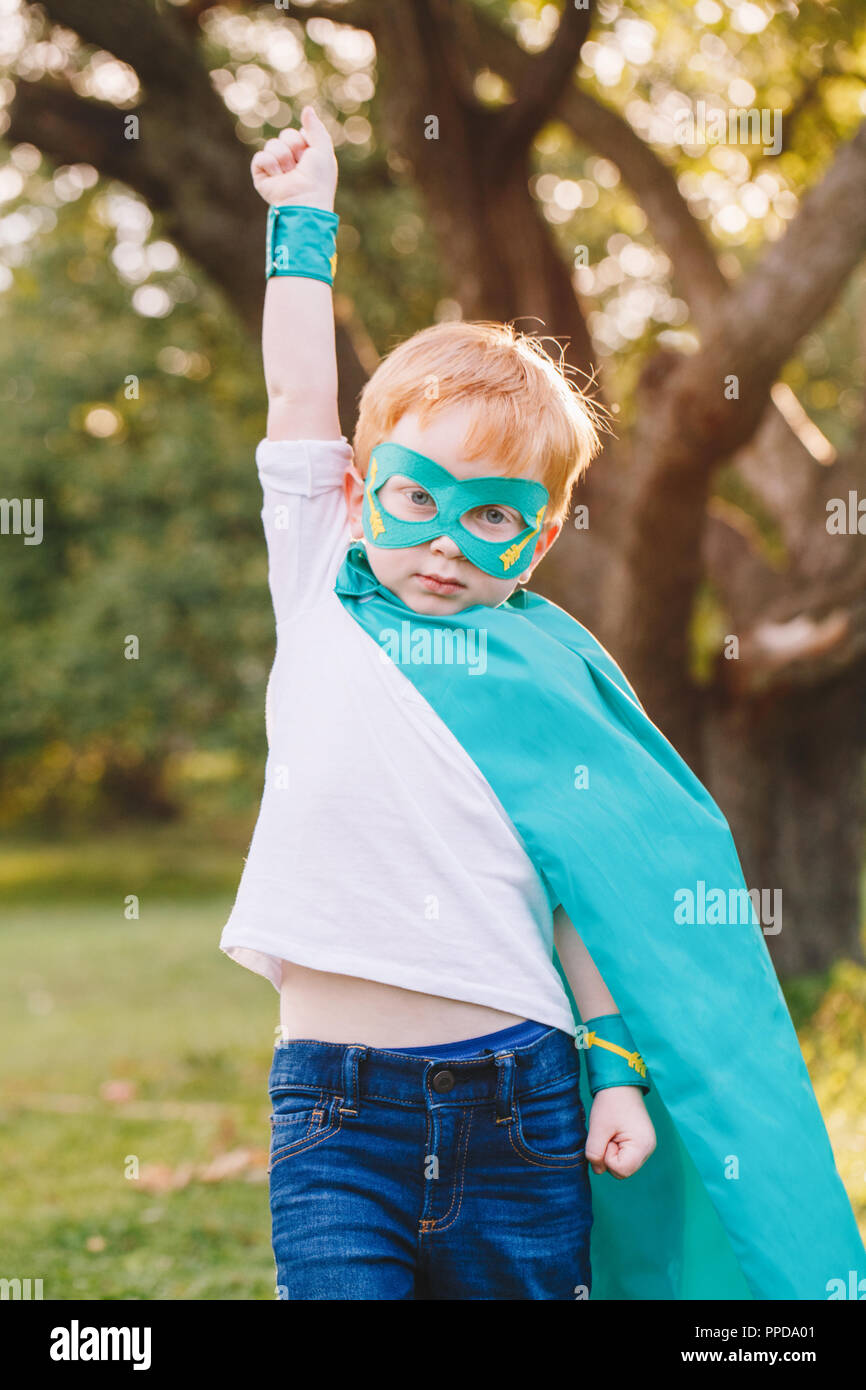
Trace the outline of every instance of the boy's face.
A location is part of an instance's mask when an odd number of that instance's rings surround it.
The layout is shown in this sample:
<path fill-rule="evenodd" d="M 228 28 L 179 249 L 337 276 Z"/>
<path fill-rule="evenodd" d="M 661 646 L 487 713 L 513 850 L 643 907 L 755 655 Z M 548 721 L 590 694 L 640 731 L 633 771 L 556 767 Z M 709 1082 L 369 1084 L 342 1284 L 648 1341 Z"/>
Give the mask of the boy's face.
<path fill-rule="evenodd" d="M 544 525 L 521 573 L 503 579 L 495 578 L 468 561 L 452 538 L 445 535 L 419 545 L 401 548 L 382 548 L 365 541 L 367 559 L 377 579 L 414 611 L 434 615 L 453 613 L 478 604 L 494 607 L 505 601 L 519 582 L 524 582 L 560 533 L 562 522 Z M 427 456 L 461 480 L 503 474 L 492 459 L 464 460 L 459 448 L 473 417 L 471 407 L 462 404 L 440 412 L 423 427 L 414 412 L 403 415 L 389 434 L 389 440 Z M 391 476 L 377 494 L 387 509 L 410 520 L 421 520 L 435 514 L 435 505 L 418 484 L 400 475 Z M 507 542 L 526 528 L 526 521 L 512 507 L 487 505 L 477 509 L 471 521 L 477 535 Z M 362 536 L 363 483 L 350 471 L 343 482 L 353 536 Z"/>

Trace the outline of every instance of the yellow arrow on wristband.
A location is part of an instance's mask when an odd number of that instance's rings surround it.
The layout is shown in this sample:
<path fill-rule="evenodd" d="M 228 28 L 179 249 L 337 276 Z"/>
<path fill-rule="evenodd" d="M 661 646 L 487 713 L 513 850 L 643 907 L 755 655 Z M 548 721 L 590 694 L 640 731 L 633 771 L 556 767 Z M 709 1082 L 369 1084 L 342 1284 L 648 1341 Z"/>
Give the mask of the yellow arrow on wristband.
<path fill-rule="evenodd" d="M 599 1037 L 595 1032 L 589 1031 L 586 1036 L 585 1046 L 588 1048 L 595 1045 L 611 1051 L 627 1059 L 628 1065 L 639 1073 L 642 1077 L 646 1077 L 646 1064 L 637 1051 L 630 1053 L 620 1046 Z"/>

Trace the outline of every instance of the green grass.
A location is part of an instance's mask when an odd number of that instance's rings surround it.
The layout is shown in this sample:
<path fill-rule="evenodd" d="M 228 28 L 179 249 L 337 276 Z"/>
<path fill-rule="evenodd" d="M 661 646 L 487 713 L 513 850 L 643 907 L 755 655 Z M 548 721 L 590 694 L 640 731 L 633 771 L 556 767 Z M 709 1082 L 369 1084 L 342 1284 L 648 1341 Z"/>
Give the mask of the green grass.
<path fill-rule="evenodd" d="M 116 834 L 65 845 L 12 844 L 0 856 L 0 897 L 4 904 L 0 934 L 0 1223 L 3 1253 L 0 1277 L 42 1278 L 45 1299 L 272 1299 L 274 1282 L 266 1172 L 269 1103 L 266 1086 L 279 1005 L 271 984 L 229 961 L 217 948 L 221 928 L 229 912 L 248 839 L 247 827 L 209 831 L 188 827 Z M 844 1182 L 866 1235 L 866 969 L 841 961 L 827 974 L 787 982 L 785 989 Z M 216 1158 L 245 1149 L 250 1151 L 241 1172 L 208 1181 L 203 1172 Z M 131 893 L 140 897 L 139 920 L 124 917 L 124 899 Z M 188 1179 L 175 1189 L 167 1185 L 173 1175 Z"/>
<path fill-rule="evenodd" d="M 248 822 L 193 823 L 143 828 L 128 827 L 97 837 L 17 841 L 4 833 L 0 863 L 0 900 L 5 904 L 42 904 L 53 900 L 62 903 L 119 900 L 133 892 L 144 900 L 149 894 L 162 900 L 198 898 L 223 892 L 233 898 L 254 823 Z"/>
<path fill-rule="evenodd" d="M 273 1299 L 274 1280 L 266 1171 L 269 1104 L 266 1087 L 279 1001 L 270 983 L 229 961 L 218 949 L 218 937 L 231 905 L 246 844 L 196 852 L 189 833 L 168 830 L 145 836 L 130 833 L 64 847 L 16 845 L 0 858 L 0 894 L 4 902 L 0 935 L 0 1162 L 0 1220 L 3 1278 L 42 1278 L 45 1299 Z M 220 1154 L 250 1149 L 248 1165 L 236 1176 L 208 1182 L 200 1174 Z M 186 1185 L 159 1191 L 158 1180 L 187 1164 L 195 1170 Z M 131 1082 L 133 1099 L 110 1099 L 101 1089 L 109 1083 Z M 126 920 L 123 901 L 130 892 L 140 895 L 140 920 Z"/>

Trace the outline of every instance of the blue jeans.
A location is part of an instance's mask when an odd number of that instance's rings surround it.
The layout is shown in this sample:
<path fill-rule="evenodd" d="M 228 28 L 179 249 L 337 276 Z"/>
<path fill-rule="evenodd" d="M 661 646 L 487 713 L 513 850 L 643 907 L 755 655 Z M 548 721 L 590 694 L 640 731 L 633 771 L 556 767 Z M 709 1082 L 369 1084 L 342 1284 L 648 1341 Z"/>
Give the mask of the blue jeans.
<path fill-rule="evenodd" d="M 533 1044 L 492 1049 L 486 1057 L 454 1061 L 359 1045 L 293 1039 L 276 1044 L 268 1085 L 272 1106 L 269 1169 L 271 1215 L 278 1298 L 294 1300 L 503 1300 L 588 1298 L 591 1286 L 589 1253 L 592 1218 L 589 1172 L 585 1157 L 586 1117 L 579 1093 L 580 1056 L 569 1034 L 551 1027 Z"/>

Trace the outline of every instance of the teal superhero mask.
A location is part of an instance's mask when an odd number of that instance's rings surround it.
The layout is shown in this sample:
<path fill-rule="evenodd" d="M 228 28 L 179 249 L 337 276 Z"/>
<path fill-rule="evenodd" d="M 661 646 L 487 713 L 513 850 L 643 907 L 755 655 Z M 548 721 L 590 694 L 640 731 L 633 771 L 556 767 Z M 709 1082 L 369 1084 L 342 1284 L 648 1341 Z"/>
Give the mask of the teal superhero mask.
<path fill-rule="evenodd" d="M 496 476 L 458 480 L 445 468 L 420 453 L 393 442 L 382 442 L 372 450 L 364 489 L 363 528 L 367 541 L 380 548 L 402 548 L 418 545 L 447 534 L 471 563 L 496 578 L 507 578 L 529 562 L 533 549 L 529 544 L 539 533 L 550 495 L 543 485 L 530 479 Z M 432 498 L 436 513 L 418 520 L 393 515 L 377 495 L 389 478 L 399 474 L 407 477 Z M 528 524 L 516 534 L 493 535 L 493 526 L 467 514 L 483 506 L 512 507 Z"/>
<path fill-rule="evenodd" d="M 866 1276 L 866 1255 L 760 924 L 751 908 L 730 829 L 713 799 L 647 715 L 621 670 L 590 632 L 556 605 L 523 589 L 495 608 L 479 605 L 445 616 L 415 613 L 377 580 L 360 545 L 351 547 L 334 586 L 343 608 L 415 688 L 477 767 L 504 808 L 554 907 L 561 902 L 609 988 L 653 1081 L 645 1100 L 658 1145 L 641 1169 L 624 1181 L 592 1172 L 592 1299 L 827 1299 L 849 1287 L 850 1270 Z M 557 954 L 553 956 L 577 1025 L 583 1023 Z M 483 671 L 459 656 L 483 643 L 486 659 Z M 592 1100 L 583 1063 L 579 1089 L 588 1116 Z M 681 911 L 688 894 L 696 911 Z"/>

